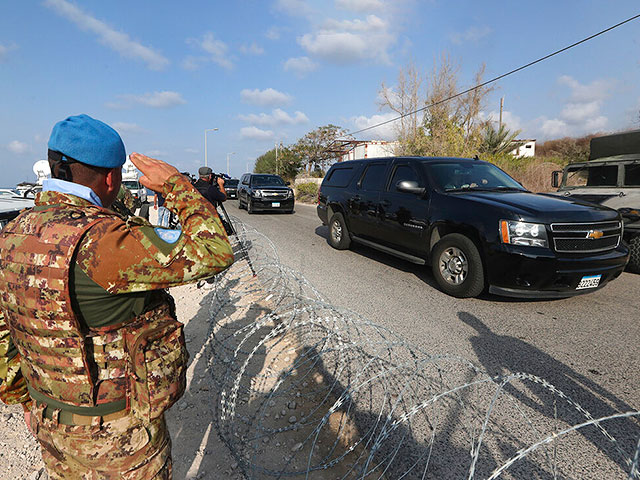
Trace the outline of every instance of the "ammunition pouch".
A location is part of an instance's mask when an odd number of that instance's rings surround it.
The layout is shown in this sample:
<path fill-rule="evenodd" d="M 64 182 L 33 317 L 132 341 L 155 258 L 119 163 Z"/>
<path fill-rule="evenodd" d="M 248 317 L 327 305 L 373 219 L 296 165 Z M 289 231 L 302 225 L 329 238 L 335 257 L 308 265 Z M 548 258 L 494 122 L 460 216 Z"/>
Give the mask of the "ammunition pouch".
<path fill-rule="evenodd" d="M 134 323 L 127 326 L 124 333 L 125 348 L 128 352 L 127 379 L 128 377 L 127 405 L 132 415 L 146 423 L 159 417 L 183 395 L 186 385 L 186 370 L 188 358 L 183 331 L 183 324 L 177 321 L 171 313 L 169 305 L 166 304 L 140 316 Z"/>

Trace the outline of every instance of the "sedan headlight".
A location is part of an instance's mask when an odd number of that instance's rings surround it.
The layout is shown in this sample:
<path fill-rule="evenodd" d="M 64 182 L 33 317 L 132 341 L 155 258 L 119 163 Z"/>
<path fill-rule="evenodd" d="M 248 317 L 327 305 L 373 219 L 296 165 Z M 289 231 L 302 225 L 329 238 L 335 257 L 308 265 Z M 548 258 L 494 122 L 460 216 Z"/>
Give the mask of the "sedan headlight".
<path fill-rule="evenodd" d="M 540 247 L 548 247 L 548 242 L 545 224 L 530 223 L 510 220 L 501 220 L 500 225 L 501 239 L 503 243 L 518 245 L 522 245 Z"/>

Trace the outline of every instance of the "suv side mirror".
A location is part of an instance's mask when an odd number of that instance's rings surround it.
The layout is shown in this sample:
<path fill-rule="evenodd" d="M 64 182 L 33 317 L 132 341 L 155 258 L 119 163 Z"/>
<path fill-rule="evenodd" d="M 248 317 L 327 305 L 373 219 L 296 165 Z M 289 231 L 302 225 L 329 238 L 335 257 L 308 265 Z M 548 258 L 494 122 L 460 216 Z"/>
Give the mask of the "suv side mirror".
<path fill-rule="evenodd" d="M 286 181 L 285 184 L 287 186 L 289 186 L 291 183 L 292 182 Z"/>
<path fill-rule="evenodd" d="M 553 171 L 552 174 L 552 187 L 557 188 L 560 186 L 560 180 L 562 172 L 563 171 Z"/>
<path fill-rule="evenodd" d="M 400 181 L 396 184 L 396 190 L 401 192 L 414 194 L 420 196 L 424 195 L 426 192 L 426 188 L 420 187 L 416 181 L 406 180 Z"/>

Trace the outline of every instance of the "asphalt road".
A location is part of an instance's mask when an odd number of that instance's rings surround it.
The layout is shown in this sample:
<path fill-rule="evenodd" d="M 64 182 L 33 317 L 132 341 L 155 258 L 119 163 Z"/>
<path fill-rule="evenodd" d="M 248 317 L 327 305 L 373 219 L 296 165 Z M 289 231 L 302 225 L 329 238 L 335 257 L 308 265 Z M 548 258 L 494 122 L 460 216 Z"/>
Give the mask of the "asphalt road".
<path fill-rule="evenodd" d="M 282 262 L 300 272 L 334 305 L 348 308 L 370 320 L 399 334 L 411 343 L 431 353 L 452 353 L 465 357 L 494 375 L 507 371 L 532 373 L 546 379 L 571 396 L 594 415 L 603 416 L 614 412 L 640 409 L 640 362 L 638 358 L 638 344 L 640 337 L 640 275 L 626 273 L 599 291 L 567 299 L 537 301 L 507 299 L 489 295 L 474 299 L 457 299 L 440 293 L 428 267 L 419 266 L 356 244 L 351 250 L 339 251 L 330 247 L 326 240 L 328 232 L 317 217 L 315 206 L 298 204 L 293 215 L 265 213 L 249 215 L 233 200 L 226 202 L 228 212 L 267 235 L 276 245 Z M 637 442 L 639 432 L 636 421 L 633 433 Z"/>

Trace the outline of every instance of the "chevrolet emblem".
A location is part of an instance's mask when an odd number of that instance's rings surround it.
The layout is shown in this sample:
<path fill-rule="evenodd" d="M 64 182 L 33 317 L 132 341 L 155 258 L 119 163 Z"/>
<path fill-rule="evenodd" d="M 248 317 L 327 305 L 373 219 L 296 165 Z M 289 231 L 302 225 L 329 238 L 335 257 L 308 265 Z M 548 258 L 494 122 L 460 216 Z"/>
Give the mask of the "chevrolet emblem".
<path fill-rule="evenodd" d="M 603 237 L 603 232 L 599 230 L 591 230 L 587 233 L 586 238 L 589 239 L 598 239 Z"/>

